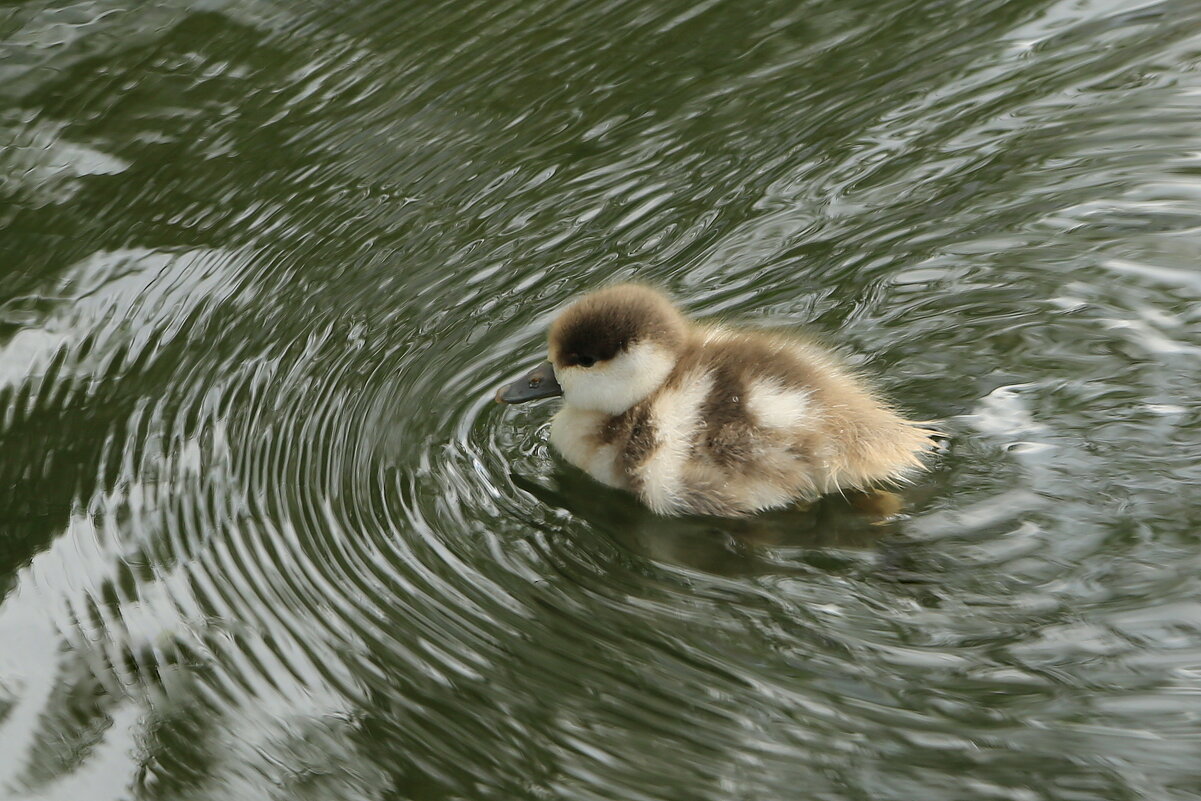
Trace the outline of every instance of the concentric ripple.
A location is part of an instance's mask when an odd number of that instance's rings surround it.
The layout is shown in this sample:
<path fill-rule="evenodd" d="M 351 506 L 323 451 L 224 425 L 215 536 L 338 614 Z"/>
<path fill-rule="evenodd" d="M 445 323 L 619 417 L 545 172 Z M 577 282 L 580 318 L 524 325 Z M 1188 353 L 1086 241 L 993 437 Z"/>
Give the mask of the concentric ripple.
<path fill-rule="evenodd" d="M 560 4 L 480 1 L 419 7 L 383 2 L 57 3 L 21 2 L 0 17 L 0 638 L 0 797 L 19 799 L 948 799 L 1196 799 L 1201 782 L 1201 557 L 1195 489 L 1201 481 L 1201 278 L 1201 11 L 1194 3 L 1082 0 Z M 940 420 L 950 439 L 897 518 L 880 526 L 838 500 L 744 522 L 661 519 L 560 463 L 545 443 L 553 404 L 500 408 L 491 392 L 542 356 L 545 325 L 571 297 L 606 280 L 634 277 L 665 285 L 691 313 L 826 336 L 914 416 Z"/>

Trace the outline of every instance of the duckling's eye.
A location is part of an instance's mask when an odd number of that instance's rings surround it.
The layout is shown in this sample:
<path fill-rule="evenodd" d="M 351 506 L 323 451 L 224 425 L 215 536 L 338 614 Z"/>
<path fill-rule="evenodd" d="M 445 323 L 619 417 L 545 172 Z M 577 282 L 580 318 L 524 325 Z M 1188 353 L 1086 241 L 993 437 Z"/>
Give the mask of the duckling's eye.
<path fill-rule="evenodd" d="M 579 365 L 586 368 L 593 366 L 595 363 L 596 359 L 590 356 L 584 355 L 579 355 L 576 360 Z"/>

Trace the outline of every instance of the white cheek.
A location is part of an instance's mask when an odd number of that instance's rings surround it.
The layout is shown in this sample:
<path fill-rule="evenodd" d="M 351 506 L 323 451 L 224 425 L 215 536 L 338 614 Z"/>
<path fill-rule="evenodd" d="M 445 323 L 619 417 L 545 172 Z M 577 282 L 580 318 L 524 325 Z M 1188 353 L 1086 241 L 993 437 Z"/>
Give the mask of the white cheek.
<path fill-rule="evenodd" d="M 635 346 L 628 351 L 604 363 L 588 368 L 577 366 L 556 370 L 556 378 L 562 387 L 566 404 L 579 408 L 598 411 L 613 415 L 620 414 L 648 396 L 662 384 L 674 366 L 675 360 L 667 351 L 649 342 Z"/>

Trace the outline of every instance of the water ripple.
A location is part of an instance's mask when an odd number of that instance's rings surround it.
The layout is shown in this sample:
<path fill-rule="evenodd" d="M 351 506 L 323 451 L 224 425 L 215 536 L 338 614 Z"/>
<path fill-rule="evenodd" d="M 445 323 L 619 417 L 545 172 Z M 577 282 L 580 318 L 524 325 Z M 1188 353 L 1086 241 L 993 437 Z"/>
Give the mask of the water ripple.
<path fill-rule="evenodd" d="M 59 7 L 27 2 L 4 19 L 1 166 L 0 447 L 0 792 L 19 798 L 778 798 L 804 788 L 810 798 L 1193 798 L 1201 635 L 1193 486 L 1199 482 L 1197 252 L 1201 15 L 1183 2 L 785 3 L 468 4 L 416 10 L 385 4 L 157 3 L 140 18 L 101 0 Z M 836 342 L 909 411 L 945 421 L 950 440 L 898 519 L 876 526 L 839 501 L 742 523 L 661 519 L 561 464 L 547 447 L 548 406 L 499 408 L 490 392 L 541 356 L 545 324 L 577 292 L 621 276 L 661 282 L 693 313 L 809 331 Z"/>

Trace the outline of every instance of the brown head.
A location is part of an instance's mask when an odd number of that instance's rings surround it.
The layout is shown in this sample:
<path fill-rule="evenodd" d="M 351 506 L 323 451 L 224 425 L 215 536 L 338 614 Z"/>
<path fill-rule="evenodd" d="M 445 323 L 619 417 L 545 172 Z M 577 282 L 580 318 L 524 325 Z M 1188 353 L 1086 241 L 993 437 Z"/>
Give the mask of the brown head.
<path fill-rule="evenodd" d="M 688 323 L 665 295 L 651 288 L 635 284 L 620 284 L 590 293 L 569 306 L 552 324 L 548 339 L 549 362 L 498 393 L 498 401 L 519 402 L 560 393 L 553 391 L 560 388 L 567 404 L 617 415 L 648 396 L 662 384 L 675 365 L 687 337 Z"/>

